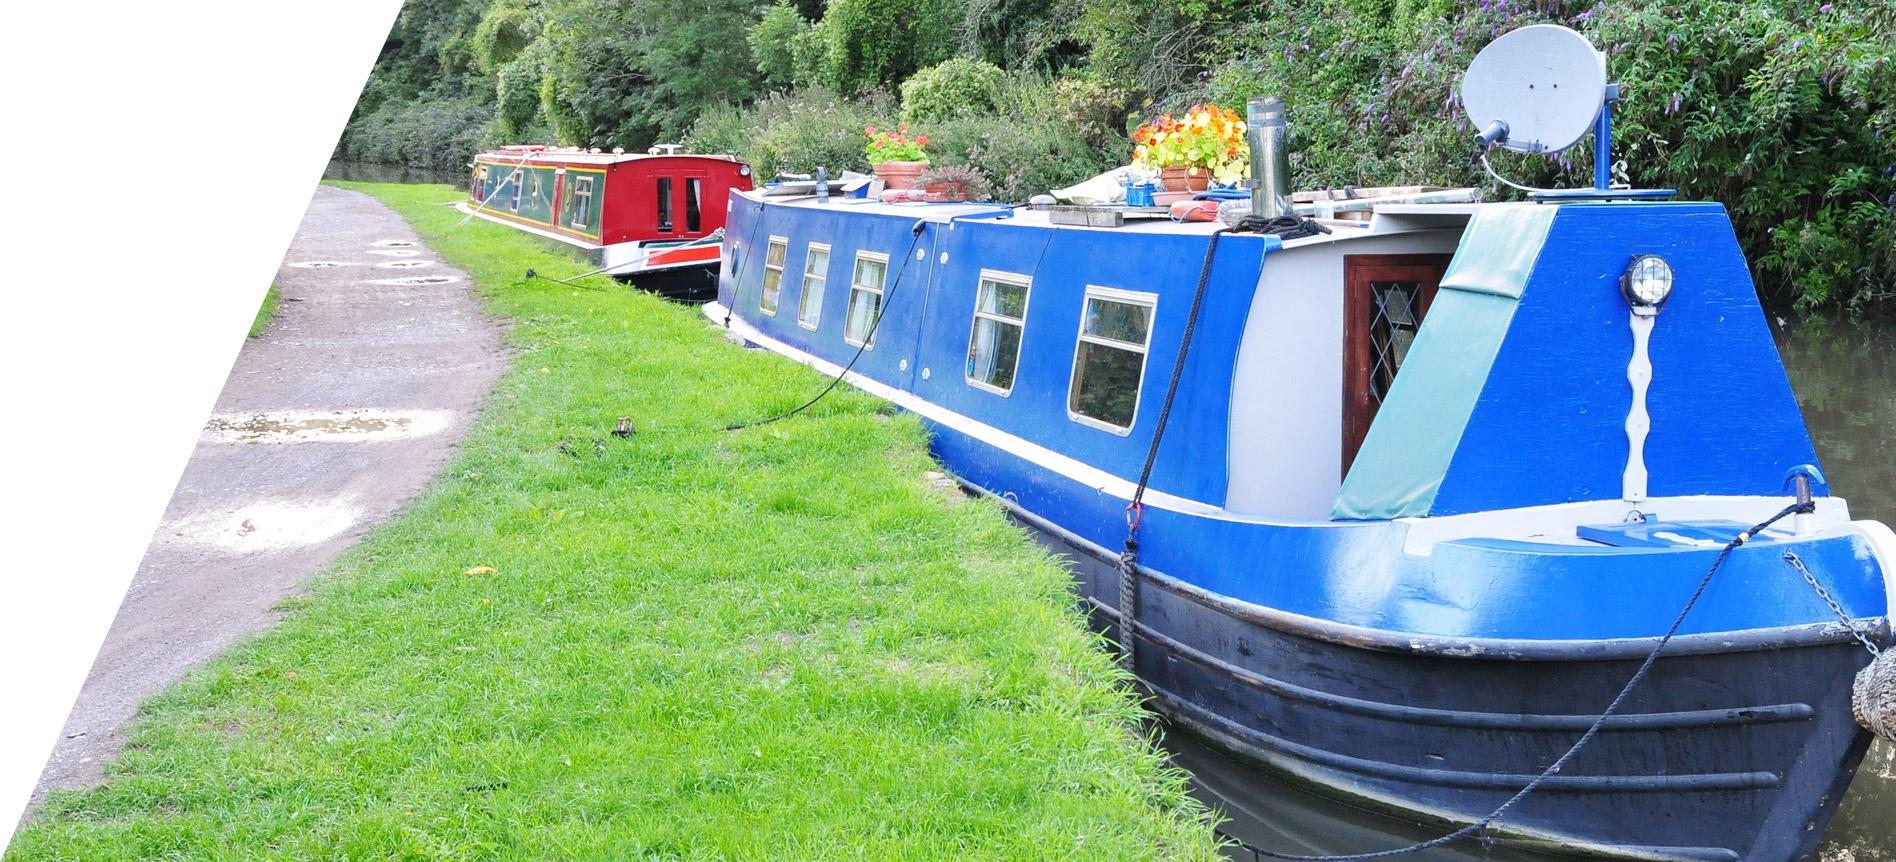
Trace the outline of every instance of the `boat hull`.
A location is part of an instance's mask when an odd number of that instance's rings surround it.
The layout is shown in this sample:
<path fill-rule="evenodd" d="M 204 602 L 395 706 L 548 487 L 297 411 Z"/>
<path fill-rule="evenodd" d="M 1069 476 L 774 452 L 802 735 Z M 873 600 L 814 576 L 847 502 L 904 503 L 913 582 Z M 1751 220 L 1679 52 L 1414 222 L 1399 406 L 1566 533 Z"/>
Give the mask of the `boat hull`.
<path fill-rule="evenodd" d="M 1326 640 L 1269 626 L 1267 613 L 1245 614 L 1242 604 L 1162 576 L 1144 575 L 1140 583 L 1135 671 L 1155 707 L 1175 725 L 1273 774 L 1346 802 L 1450 829 L 1490 813 L 1576 741 L 1595 716 L 1575 713 L 1575 703 L 1605 706 L 1636 669 L 1651 641 L 1576 646 L 1569 659 L 1542 649 L 1531 657 L 1460 654 L 1434 646 L 1405 651 Z M 1783 860 L 1810 858 L 1870 742 L 1849 715 L 1850 680 L 1868 657 L 1839 627 L 1816 627 L 1676 641 L 1622 711 L 1564 772 L 1513 808 L 1492 833 L 1499 842 L 1524 849 L 1605 858 L 1668 860 Z M 1121 643 L 1118 560 L 1106 550 L 1018 510 L 1014 514 L 1074 565 L 1078 589 L 1097 627 Z"/>

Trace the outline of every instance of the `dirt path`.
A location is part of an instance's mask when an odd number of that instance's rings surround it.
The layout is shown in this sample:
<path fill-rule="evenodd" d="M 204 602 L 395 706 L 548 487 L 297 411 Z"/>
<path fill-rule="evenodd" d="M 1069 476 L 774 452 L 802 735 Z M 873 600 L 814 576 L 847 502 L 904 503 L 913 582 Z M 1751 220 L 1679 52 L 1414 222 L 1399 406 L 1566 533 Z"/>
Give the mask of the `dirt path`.
<path fill-rule="evenodd" d="M 142 701 L 236 641 L 276 620 L 275 606 L 343 550 L 398 512 L 447 462 L 485 395 L 506 367 L 500 326 L 480 312 L 465 275 L 440 263 L 396 214 L 359 192 L 319 187 L 275 280 L 284 300 L 271 327 L 244 346 L 74 707 L 35 793 L 95 783 L 122 743 L 121 732 Z"/>

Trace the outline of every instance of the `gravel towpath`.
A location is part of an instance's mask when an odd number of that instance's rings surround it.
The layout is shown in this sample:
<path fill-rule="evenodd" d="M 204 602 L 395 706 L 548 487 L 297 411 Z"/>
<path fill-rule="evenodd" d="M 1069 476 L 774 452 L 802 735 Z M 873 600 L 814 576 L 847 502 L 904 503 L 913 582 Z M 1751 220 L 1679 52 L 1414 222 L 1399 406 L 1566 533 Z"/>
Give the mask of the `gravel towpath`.
<path fill-rule="evenodd" d="M 35 791 L 95 784 L 122 744 L 122 731 L 144 700 L 278 616 L 275 608 L 346 548 L 397 513 L 440 472 L 507 362 L 500 325 L 482 313 L 465 274 L 444 266 L 395 213 L 363 194 L 325 186 L 318 188 L 275 280 L 284 301 L 268 330 L 245 343 Z"/>

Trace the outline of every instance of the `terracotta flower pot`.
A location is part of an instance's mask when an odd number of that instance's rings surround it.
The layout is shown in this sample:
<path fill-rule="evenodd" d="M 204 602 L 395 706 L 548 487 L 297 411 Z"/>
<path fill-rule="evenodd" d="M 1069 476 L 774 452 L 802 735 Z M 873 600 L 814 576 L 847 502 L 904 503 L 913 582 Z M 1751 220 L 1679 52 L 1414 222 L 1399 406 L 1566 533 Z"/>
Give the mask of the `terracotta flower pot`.
<path fill-rule="evenodd" d="M 1186 191 L 1188 187 L 1187 168 L 1182 166 L 1161 168 L 1160 175 L 1160 180 L 1163 188 L 1168 192 Z"/>
<path fill-rule="evenodd" d="M 872 165 L 873 172 L 884 181 L 885 188 L 899 190 L 920 188 L 919 177 L 922 171 L 928 167 L 928 161 L 886 161 Z"/>
<path fill-rule="evenodd" d="M 928 202 L 966 202 L 966 193 L 959 182 L 936 182 L 926 184 L 925 189 Z"/>
<path fill-rule="evenodd" d="M 1161 168 L 1161 181 L 1166 191 L 1204 191 L 1209 187 L 1210 175 L 1205 169 L 1183 166 Z"/>

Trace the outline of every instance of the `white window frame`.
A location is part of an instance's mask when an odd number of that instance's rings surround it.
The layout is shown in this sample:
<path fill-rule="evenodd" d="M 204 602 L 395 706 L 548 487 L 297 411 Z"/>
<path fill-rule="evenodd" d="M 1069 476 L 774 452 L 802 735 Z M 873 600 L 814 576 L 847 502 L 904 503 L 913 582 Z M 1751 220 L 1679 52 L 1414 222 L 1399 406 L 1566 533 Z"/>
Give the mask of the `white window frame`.
<path fill-rule="evenodd" d="M 764 275 L 760 282 L 759 309 L 761 313 L 775 317 L 781 304 L 782 294 L 784 289 L 783 276 L 785 265 L 781 262 L 773 266 L 770 262 L 770 251 L 776 247 L 782 247 L 784 260 L 787 260 L 788 246 L 788 236 L 770 235 L 767 240 L 766 251 L 763 263 Z M 773 271 L 777 273 L 778 279 L 776 302 L 767 307 L 764 302 L 769 274 Z"/>
<path fill-rule="evenodd" d="M 845 315 L 843 337 L 846 344 L 861 346 L 866 350 L 873 350 L 873 342 L 876 326 L 872 321 L 870 333 L 865 341 L 851 338 L 849 331 L 850 310 L 853 306 L 855 293 L 859 290 L 870 290 L 857 284 L 857 275 L 861 263 L 866 260 L 877 261 L 883 265 L 883 275 L 881 283 L 876 286 L 873 291 L 876 295 L 876 320 L 886 311 L 882 305 L 886 294 L 890 256 L 886 253 L 866 251 L 858 251 L 855 255 L 850 278 L 850 294 L 845 306 Z"/>
<path fill-rule="evenodd" d="M 573 185 L 573 194 L 574 198 L 573 217 L 570 222 L 571 227 L 583 230 L 590 216 L 596 177 L 568 175 Z M 583 192 L 580 184 L 584 183 Z"/>
<path fill-rule="evenodd" d="M 1021 334 L 1020 349 L 1024 352 L 1027 315 L 1031 307 L 1032 287 L 1032 278 L 1027 275 L 983 268 L 979 273 L 976 284 L 974 308 L 970 326 L 969 348 L 972 349 L 975 329 L 981 319 L 985 318 L 1003 325 L 1017 326 Z M 1020 287 L 1024 293 L 1021 315 L 1018 319 L 1003 315 L 980 311 L 980 292 L 983 284 L 990 281 Z M 964 363 L 964 380 L 971 386 L 1005 397 L 1011 396 L 1012 386 L 1004 389 L 974 378 L 968 374 Z M 1015 355 L 1014 372 L 1016 382 L 1020 364 L 1020 351 Z"/>
<path fill-rule="evenodd" d="M 1069 384 L 1065 405 L 1069 418 L 1078 424 L 1122 436 L 1128 436 L 1136 425 L 1142 398 L 1144 378 L 1149 366 L 1150 344 L 1157 319 L 1156 310 L 1159 298 L 1156 293 L 1135 291 L 1088 284 L 1084 294 L 1078 322 L 1075 349 L 1070 363 Z M 1130 350 L 1141 354 L 1140 374 L 1135 389 L 1134 411 L 1128 425 L 1122 427 L 1077 412 L 1071 408 L 1079 370 L 1079 347 L 1085 341 L 1109 348 Z M 1086 335 L 1087 309 L 1095 298 L 1124 304 L 1143 305 L 1149 309 L 1145 344 L 1138 345 L 1113 339 Z"/>
<path fill-rule="evenodd" d="M 798 326 L 814 331 L 820 328 L 822 310 L 820 301 L 815 309 L 814 319 L 805 321 L 804 312 L 809 290 L 809 280 L 812 274 L 809 268 L 809 262 L 814 252 L 821 250 L 825 256 L 824 271 L 818 276 L 824 284 L 824 292 L 827 293 L 828 271 L 831 267 L 832 257 L 830 244 L 812 242 L 807 245 L 805 263 L 799 293 L 799 305 L 797 319 Z"/>
<path fill-rule="evenodd" d="M 503 183 L 510 181 L 514 184 L 514 190 L 511 200 L 510 208 L 512 212 L 517 214 L 520 210 L 522 196 L 524 188 L 524 172 L 517 167 Z"/>

